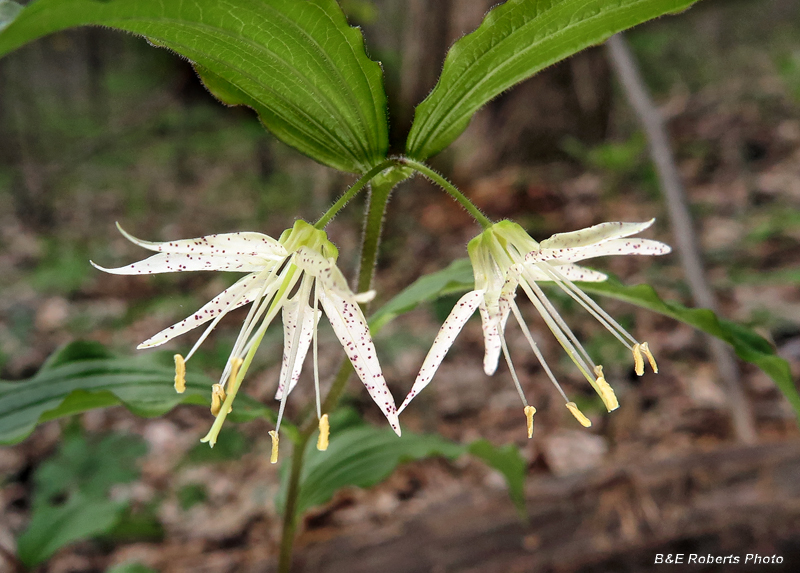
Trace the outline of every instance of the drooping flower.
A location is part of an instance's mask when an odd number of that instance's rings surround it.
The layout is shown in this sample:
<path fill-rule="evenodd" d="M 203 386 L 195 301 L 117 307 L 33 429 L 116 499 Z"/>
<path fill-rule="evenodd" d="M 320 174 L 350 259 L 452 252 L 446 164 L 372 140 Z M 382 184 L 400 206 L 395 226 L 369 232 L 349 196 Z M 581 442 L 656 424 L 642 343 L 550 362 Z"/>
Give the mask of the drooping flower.
<path fill-rule="evenodd" d="M 244 272 L 248 273 L 189 317 L 163 330 L 139 345 L 140 349 L 158 346 L 203 324 L 210 323 L 185 358 L 175 354 L 176 369 L 175 386 L 178 393 L 185 390 L 185 364 L 223 317 L 232 310 L 252 303 L 220 380 L 212 389 L 212 413 L 217 417 L 204 441 L 214 444 L 254 353 L 272 320 L 281 312 L 284 326 L 284 350 L 282 368 L 276 396 L 280 403 L 276 430 L 269 432 L 273 439 L 273 464 L 277 457 L 278 434 L 287 398 L 298 381 L 303 363 L 313 342 L 314 377 L 316 389 L 317 414 L 320 422 L 319 449 L 327 448 L 328 415 L 321 413 L 317 356 L 317 329 L 321 306 L 359 377 L 398 435 L 400 430 L 395 403 L 382 374 L 366 320 L 358 304 L 370 298 L 372 293 L 353 294 L 337 265 L 338 251 L 324 232 L 303 221 L 298 221 L 278 239 L 257 233 L 236 233 L 213 235 L 193 239 L 156 243 L 139 240 L 120 228 L 120 232 L 133 243 L 158 253 L 144 260 L 121 268 L 107 269 L 92 263 L 98 269 L 112 274 L 131 275 L 202 270 Z"/>
<path fill-rule="evenodd" d="M 566 406 L 581 424 L 588 427 L 591 423 L 567 397 L 544 358 L 525 323 L 515 300 L 517 287 L 521 287 L 550 330 L 573 362 L 599 395 L 610 412 L 618 407 L 617 397 L 605 379 L 601 365 L 596 365 L 537 283 L 552 282 L 582 306 L 632 352 L 636 374 L 643 375 L 645 357 L 657 373 L 657 365 L 647 343 L 640 343 L 577 286 L 573 281 L 599 282 L 608 279 L 605 274 L 574 264 L 585 259 L 611 255 L 662 255 L 670 252 L 670 246 L 657 241 L 630 237 L 650 227 L 654 220 L 642 223 L 604 223 L 574 232 L 557 234 L 540 243 L 536 242 L 517 224 L 507 221 L 497 223 L 472 240 L 468 247 L 475 280 L 475 288 L 460 299 L 442 326 L 423 364 L 412 388 L 399 410 L 403 411 L 412 399 L 429 383 L 460 330 L 477 308 L 480 312 L 485 342 L 484 371 L 489 376 L 496 371 L 501 351 L 505 357 L 512 377 L 523 403 L 528 425 L 528 437 L 532 436 L 534 407 L 529 405 L 510 357 L 504 334 L 508 317 L 513 314 L 544 371 L 566 401 Z"/>

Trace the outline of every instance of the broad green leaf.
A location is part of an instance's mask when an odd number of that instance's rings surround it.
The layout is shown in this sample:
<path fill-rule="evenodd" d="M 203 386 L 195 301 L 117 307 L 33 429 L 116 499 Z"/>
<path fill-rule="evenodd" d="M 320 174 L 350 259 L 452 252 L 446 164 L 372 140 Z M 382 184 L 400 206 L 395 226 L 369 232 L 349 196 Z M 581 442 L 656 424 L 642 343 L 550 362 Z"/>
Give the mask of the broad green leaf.
<path fill-rule="evenodd" d="M 400 438 L 389 428 L 377 428 L 370 426 L 362 426 L 339 431 L 332 425 L 331 441 L 328 450 L 324 452 L 317 451 L 313 444 L 306 449 L 305 460 L 300 482 L 300 491 L 297 503 L 297 515 L 301 514 L 311 507 L 323 504 L 330 500 L 336 491 L 347 486 L 366 488 L 381 482 L 392 473 L 397 466 L 403 462 L 437 456 L 456 458 L 464 452 L 464 448 L 435 435 L 417 435 L 406 432 Z M 281 488 L 278 494 L 278 502 L 282 512 L 285 499 L 289 471 L 282 474 Z"/>
<path fill-rule="evenodd" d="M 769 342 L 748 328 L 730 321 L 718 318 L 713 311 L 706 309 L 691 309 L 674 302 L 662 300 L 651 286 L 643 284 L 632 286 L 624 286 L 614 279 L 610 279 L 602 283 L 577 283 L 585 292 L 610 297 L 637 305 L 681 321 L 722 340 L 731 345 L 739 358 L 755 365 L 771 377 L 800 418 L 800 396 L 793 380 L 789 364 L 777 355 Z"/>
<path fill-rule="evenodd" d="M 373 334 L 377 332 L 385 325 L 398 316 L 416 308 L 420 303 L 433 301 L 443 296 L 457 292 L 464 292 L 466 285 L 473 285 L 473 271 L 468 259 L 458 259 L 442 270 L 421 277 L 385 304 L 370 317 L 369 322 Z"/>
<path fill-rule="evenodd" d="M 95 343 L 77 342 L 67 346 L 48 360 L 41 370 L 31 379 L 16 382 L 0 381 L 0 444 L 14 444 L 26 438 L 39 423 L 97 408 L 113 406 L 122 404 L 135 414 L 148 417 L 162 415 L 180 403 L 210 405 L 212 379 L 191 372 L 186 376 L 187 388 L 185 394 L 177 394 L 173 387 L 174 370 L 170 363 L 163 360 L 163 356 L 150 354 L 139 358 L 117 358 L 110 356 L 102 346 Z M 261 417 L 274 418 L 273 412 L 254 399 L 240 393 L 237 397 L 231 419 L 235 421 L 246 421 Z"/>
<path fill-rule="evenodd" d="M 320 162 L 343 171 L 364 173 L 384 158 L 388 148 L 386 102 L 380 66 L 367 57 L 361 32 L 350 27 L 335 0 L 181 0 L 37 0 L 21 11 L 0 35 L 0 56 L 47 34 L 78 26 L 101 25 L 145 36 L 152 44 L 172 50 L 191 60 L 212 93 L 229 105 L 248 105 L 256 110 L 265 126 L 280 139 Z"/>
<path fill-rule="evenodd" d="M 617 279 L 611 278 L 604 282 L 577 283 L 585 292 L 621 300 L 667 316 L 690 325 L 731 345 L 739 358 L 755 365 L 771 377 L 800 418 L 800 396 L 794 383 L 788 363 L 777 355 L 769 342 L 748 328 L 730 321 L 718 318 L 713 311 L 706 309 L 692 309 L 675 302 L 665 301 L 648 285 L 623 286 Z M 382 326 L 401 313 L 410 311 L 421 303 L 449 294 L 468 291 L 474 288 L 474 283 L 467 271 L 471 266 L 468 259 L 459 259 L 445 269 L 420 278 L 391 300 L 372 317 L 370 324 Z"/>
<path fill-rule="evenodd" d="M 497 448 L 485 440 L 479 440 L 467 446 L 454 443 L 434 434 L 422 435 L 405 432 L 399 438 L 392 430 L 364 425 L 351 410 L 345 409 L 334 413 L 331 418 L 331 440 L 328 450 L 324 452 L 317 451 L 313 444 L 306 449 L 304 464 L 301 476 L 297 510 L 298 516 L 311 507 L 327 503 L 340 488 L 351 486 L 367 488 L 383 481 L 403 462 L 434 457 L 456 458 L 467 453 L 472 454 L 503 475 L 508 485 L 510 498 L 521 515 L 525 515 L 524 494 L 524 481 L 527 468 L 516 447 L 508 446 Z M 281 486 L 278 496 L 279 511 L 283 512 L 288 480 L 290 460 L 286 460 L 281 474 Z"/>
<path fill-rule="evenodd" d="M 129 502 L 109 500 L 108 495 L 113 486 L 133 481 L 138 478 L 137 459 L 146 453 L 146 445 L 140 437 L 120 434 L 108 435 L 99 440 L 89 440 L 78 434 L 72 434 L 65 439 L 56 455 L 42 464 L 34 475 L 34 490 L 31 521 L 18 540 L 18 554 L 24 564 L 31 566 L 44 562 L 60 548 L 72 542 L 109 532 L 119 522 Z"/>
<path fill-rule="evenodd" d="M 44 507 L 34 513 L 27 529 L 18 539 L 17 545 L 19 558 L 26 565 L 30 567 L 45 561 L 63 546 L 76 541 L 93 537 L 111 530 L 119 520 L 128 503 L 108 500 L 85 499 L 77 494 L 63 505 Z"/>
<path fill-rule="evenodd" d="M 35 510 L 39 505 L 46 505 L 58 495 L 72 492 L 84 494 L 89 497 L 103 498 L 113 485 L 132 482 L 140 475 L 136 465 L 137 458 L 146 454 L 147 446 L 139 436 L 122 434 L 110 434 L 98 439 L 89 440 L 78 434 L 67 436 L 62 443 L 56 456 L 45 461 L 37 469 L 34 478 L 36 496 L 33 505 Z"/>
<path fill-rule="evenodd" d="M 407 154 L 414 159 L 423 160 L 439 152 L 455 140 L 468 125 L 474 113 L 493 98 L 539 71 L 585 48 L 602 42 L 616 33 L 664 14 L 678 12 L 697 0 L 509 0 L 488 13 L 480 27 L 455 43 L 447 55 L 439 81 L 429 96 L 417 107 L 406 147 Z"/>
<path fill-rule="evenodd" d="M 481 439 L 471 443 L 468 448 L 469 453 L 477 457 L 502 474 L 508 486 L 509 497 L 522 518 L 527 515 L 525 504 L 524 489 L 525 476 L 527 471 L 527 465 L 516 446 L 512 445 L 501 447 L 496 447 L 486 440 Z"/>

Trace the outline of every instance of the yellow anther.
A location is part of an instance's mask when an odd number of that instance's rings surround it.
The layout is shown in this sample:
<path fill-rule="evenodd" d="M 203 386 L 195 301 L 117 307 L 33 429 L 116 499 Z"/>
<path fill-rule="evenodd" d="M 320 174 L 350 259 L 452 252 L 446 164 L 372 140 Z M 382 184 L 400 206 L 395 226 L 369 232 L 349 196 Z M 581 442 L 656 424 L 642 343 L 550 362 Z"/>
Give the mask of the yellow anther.
<path fill-rule="evenodd" d="M 319 420 L 319 434 L 317 444 L 317 449 L 320 451 L 326 451 L 328 447 L 329 443 L 329 438 L 330 430 L 328 414 L 323 414 Z"/>
<path fill-rule="evenodd" d="M 642 353 L 642 345 L 638 343 L 633 345 L 632 351 L 634 359 L 635 371 L 638 376 L 642 376 L 644 373 L 644 359 Z"/>
<path fill-rule="evenodd" d="M 595 368 L 597 390 L 607 409 L 610 412 L 618 408 L 619 404 L 615 394 L 613 390 L 604 377 L 602 366 L 598 364 Z"/>
<path fill-rule="evenodd" d="M 534 427 L 533 422 L 533 417 L 536 411 L 534 407 L 529 405 L 524 407 L 524 412 L 526 417 L 527 423 L 527 434 L 529 439 L 532 438 L 533 434 Z"/>
<path fill-rule="evenodd" d="M 233 388 L 240 368 L 244 360 L 240 357 L 236 357 L 231 360 L 231 372 L 229 377 L 228 388 Z"/>
<path fill-rule="evenodd" d="M 272 446 L 270 459 L 270 463 L 274 464 L 278 462 L 279 446 L 279 436 L 276 430 L 272 430 L 268 432 L 272 440 Z"/>
<path fill-rule="evenodd" d="M 577 405 L 573 402 L 567 402 L 566 406 L 576 419 L 585 427 L 591 427 L 591 421 L 578 409 Z"/>
<path fill-rule="evenodd" d="M 658 367 L 654 357 L 650 350 L 647 342 L 643 342 L 640 346 L 641 351 L 647 358 L 652 369 L 654 373 L 658 373 Z"/>
<path fill-rule="evenodd" d="M 186 389 L 185 374 L 186 372 L 185 361 L 181 354 L 175 354 L 174 357 L 176 374 L 174 380 L 174 386 L 177 393 L 184 393 Z"/>
<path fill-rule="evenodd" d="M 221 384 L 214 384 L 212 387 L 212 398 L 211 411 L 212 415 L 217 416 L 219 415 L 222 406 L 226 398 L 226 394 L 224 389 Z"/>

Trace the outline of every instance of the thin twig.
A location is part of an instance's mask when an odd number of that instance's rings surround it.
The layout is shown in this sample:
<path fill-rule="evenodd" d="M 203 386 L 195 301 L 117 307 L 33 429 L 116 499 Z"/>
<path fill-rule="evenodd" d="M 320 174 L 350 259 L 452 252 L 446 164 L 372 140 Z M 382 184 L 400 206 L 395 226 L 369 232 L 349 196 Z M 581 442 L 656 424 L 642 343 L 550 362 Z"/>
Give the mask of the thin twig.
<path fill-rule="evenodd" d="M 696 305 L 716 311 L 718 307 L 716 298 L 706 279 L 702 260 L 685 193 L 673 156 L 662 117 L 650 97 L 629 47 L 620 33 L 608 40 L 607 45 L 610 61 L 624 90 L 626 97 L 634 109 L 647 137 L 651 154 L 665 198 L 674 239 L 686 277 Z M 738 367 L 730 349 L 718 339 L 709 336 L 709 344 L 725 389 L 736 435 L 739 440 L 745 443 L 754 443 L 757 438 L 752 412 L 741 385 Z"/>

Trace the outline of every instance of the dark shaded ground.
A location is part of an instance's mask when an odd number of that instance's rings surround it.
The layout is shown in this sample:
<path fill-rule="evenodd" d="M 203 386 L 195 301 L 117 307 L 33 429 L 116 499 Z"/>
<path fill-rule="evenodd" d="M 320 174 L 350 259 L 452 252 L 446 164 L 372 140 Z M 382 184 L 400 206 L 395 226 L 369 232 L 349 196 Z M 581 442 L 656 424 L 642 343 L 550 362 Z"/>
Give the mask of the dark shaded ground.
<path fill-rule="evenodd" d="M 484 437 L 497 444 L 517 443 L 530 466 L 526 492 L 531 524 L 518 521 L 501 478 L 474 460 L 414 462 L 371 490 L 344 491 L 309 517 L 298 540 L 297 571 L 582 572 L 651 570 L 656 553 L 783 555 L 785 563 L 768 569 L 794 571 L 800 567 L 800 443 L 792 412 L 765 374 L 743 364 L 743 380 L 761 440 L 755 448 L 736 445 L 712 363 L 697 332 L 667 319 L 615 302 L 603 306 L 657 350 L 661 374 L 635 378 L 627 355 L 598 325 L 567 305 L 564 315 L 605 369 L 622 402 L 620 410 L 607 417 L 532 314 L 530 324 L 559 378 L 595 422 L 590 431 L 579 429 L 565 412 L 517 330 L 508 335 L 510 347 L 537 409 L 537 436 L 526 442 L 516 394 L 504 368 L 492 379 L 482 375 L 480 326 L 470 322 L 430 387 L 403 416 L 405 429 L 438 432 L 461 443 Z M 115 232 L 115 219 L 142 238 L 163 239 L 249 229 L 277 235 L 297 217 L 314 219 L 351 180 L 306 160 L 270 138 L 246 110 L 224 110 L 207 95 L 186 65 L 136 39 L 103 31 L 58 34 L 0 62 L 0 351 L 3 380 L 29 377 L 58 345 L 79 337 L 94 339 L 128 355 L 139 342 L 198 307 L 233 278 L 202 275 L 146 278 L 102 276 L 86 264 L 89 258 L 111 265 L 135 260 L 143 254 Z M 713 286 L 721 297 L 725 316 L 748 324 L 773 341 L 796 372 L 800 366 L 800 273 L 800 5 L 788 0 L 704 2 L 684 15 L 655 22 L 629 35 L 669 123 L 672 139 L 697 220 Z M 513 217 L 539 238 L 605 221 L 659 219 L 647 236 L 670 242 L 670 233 L 644 145 L 626 105 L 616 92 L 601 50 L 592 50 L 557 66 L 490 104 L 452 149 L 434 160 L 492 218 Z M 160 420 L 140 420 L 121 408 L 85 414 L 81 421 L 88 432 L 125 431 L 142 434 L 150 446 L 141 480 L 119 492 L 158 517 L 164 536 L 79 543 L 59 552 L 42 571 L 99 571 L 131 559 L 164 571 L 265 571 L 272 566 L 280 531 L 274 504 L 278 471 L 267 462 L 266 422 L 240 426 L 244 453 L 234 460 L 187 464 L 184 459 L 211 422 L 206 409 L 181 407 Z M 378 277 L 379 303 L 427 272 L 465 255 L 465 243 L 478 232 L 465 213 L 429 184 L 417 179 L 403 184 L 392 200 Z M 390 87 L 402 85 L 392 117 L 410 118 L 408 103 L 422 98 L 438 74 L 441 50 L 479 19 L 484 6 L 452 0 L 434 4 L 437 20 L 425 14 L 425 2 L 381 3 L 377 19 L 365 26 L 375 57 L 384 61 Z M 32 470 L 55 451 L 60 423 L 49 423 L 20 445 L 0 450 L 0 545 L 10 548 L 28 521 Z M 381 333 L 379 350 L 395 397 L 404 396 L 450 302 L 446 301 L 402 318 Z M 632 284 L 649 281 L 666 299 L 689 300 L 675 256 L 652 260 L 609 259 L 598 265 Z M 246 391 L 264 401 L 271 399 L 279 369 L 279 331 L 263 346 Z M 224 322 L 191 366 L 217 376 L 238 330 L 236 316 Z M 361 221 L 357 202 L 328 228 L 351 277 Z M 355 383 L 351 402 L 376 424 L 381 417 Z M 323 369 L 331 373 L 338 359 L 330 332 L 322 340 Z M 301 385 L 289 406 L 292 416 L 312 397 L 310 385 Z M 186 488 L 204 492 L 198 503 L 185 507 Z M 681 570 L 728 571 L 703 566 Z M 184 350 L 194 338 L 172 345 Z M 763 570 L 740 564 L 735 571 Z"/>

